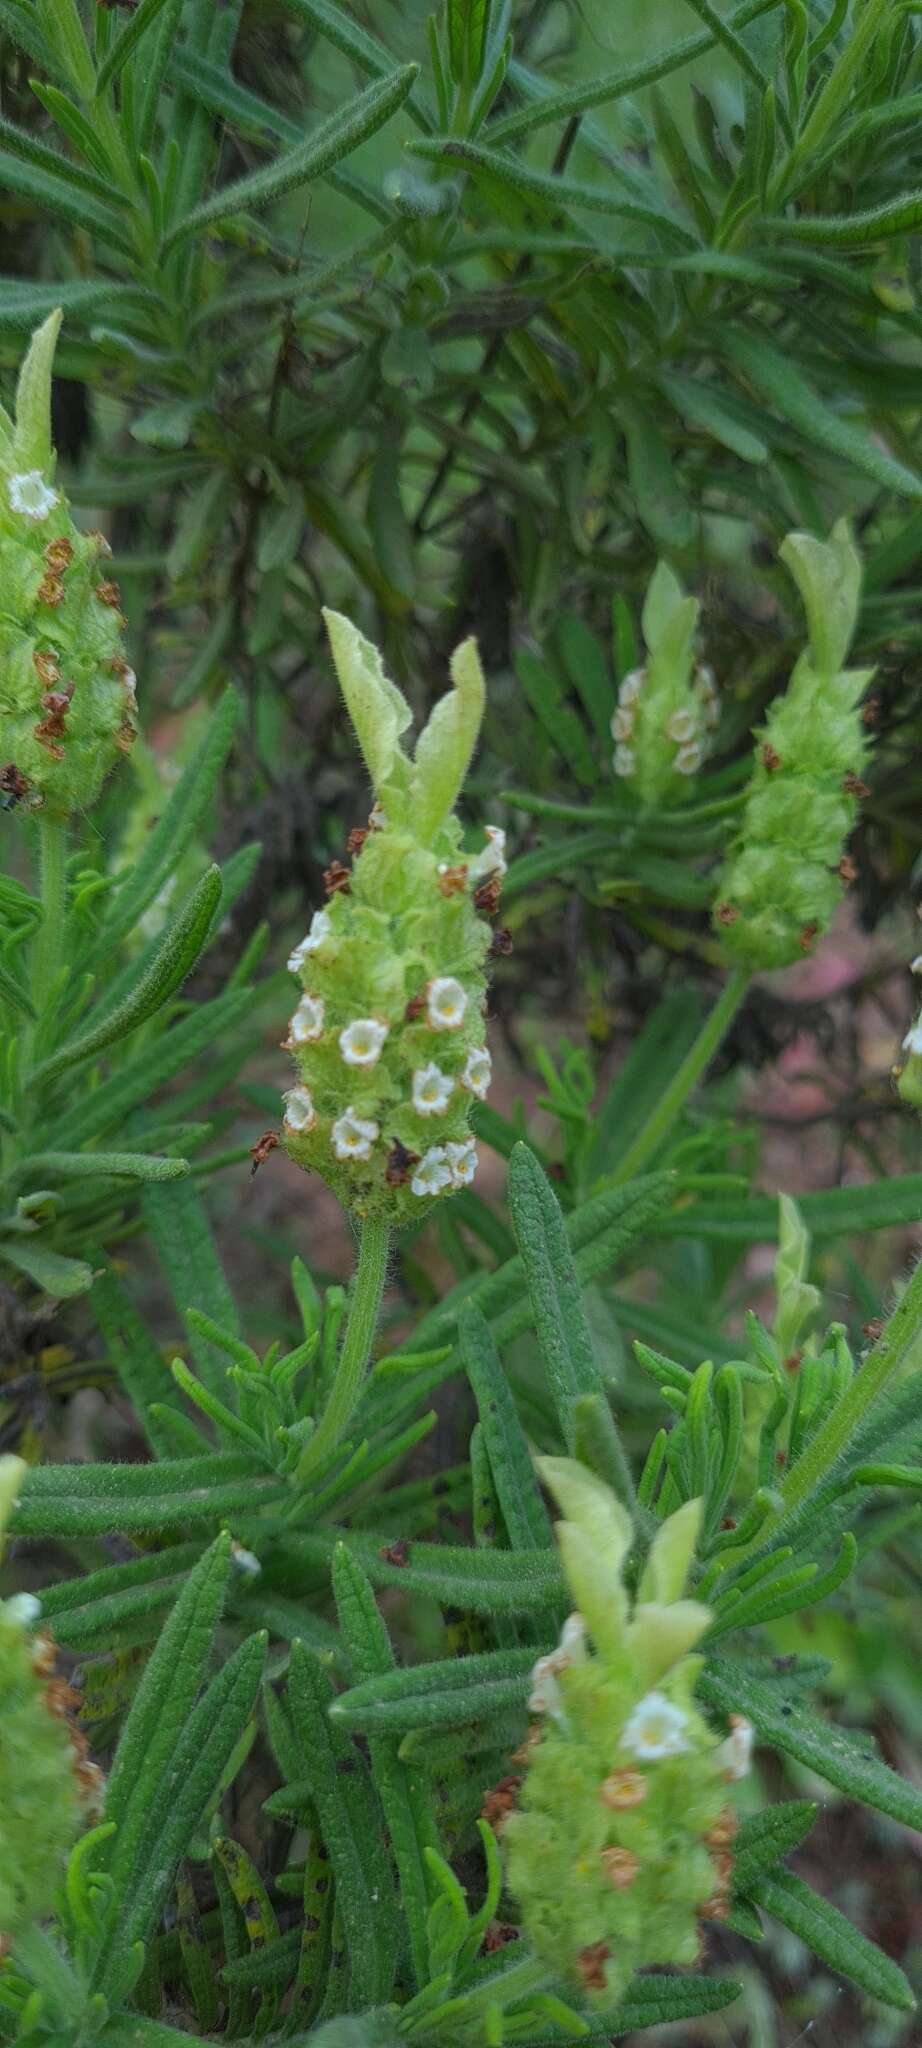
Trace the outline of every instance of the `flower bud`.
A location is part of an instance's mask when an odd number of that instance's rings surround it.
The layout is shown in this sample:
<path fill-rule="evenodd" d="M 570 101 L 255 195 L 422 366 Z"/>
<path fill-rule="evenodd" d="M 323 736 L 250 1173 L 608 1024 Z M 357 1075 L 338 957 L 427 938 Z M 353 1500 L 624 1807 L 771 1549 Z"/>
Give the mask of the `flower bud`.
<path fill-rule="evenodd" d="M 623 678 L 610 728 L 616 744 L 613 759 L 615 774 L 627 780 L 643 803 L 656 804 L 688 794 L 690 779 L 698 772 L 710 748 L 712 733 L 720 715 L 712 670 L 695 662 L 694 641 L 700 607 L 696 599 L 686 596 L 670 568 L 661 561 L 651 577 L 641 621 L 648 654 L 646 663 Z"/>
<path fill-rule="evenodd" d="M 69 1716 L 74 1697 L 64 1681 L 54 1676 L 54 1649 L 48 1637 L 32 1631 L 40 1608 L 30 1595 L 23 1595 L 0 1603 L 0 1785 L 2 1789 L 0 1836 L 0 1955 L 28 1923 L 50 1911 L 72 1846 L 92 1810 L 102 1782 L 96 1767 L 87 1762 L 83 1737 Z M 0 1459 L 0 1537 L 27 1468 L 21 1460 L 9 1456 Z"/>
<path fill-rule="evenodd" d="M 134 675 L 124 655 L 119 592 L 100 559 L 109 549 L 102 536 L 78 531 L 64 497 L 53 481 L 55 459 L 50 436 L 51 366 L 62 314 L 56 311 L 34 334 L 19 376 L 15 422 L 0 411 L 0 586 L 4 592 L 0 630 L 0 779 L 6 792 L 36 809 L 43 806 L 60 815 L 91 806 L 119 754 L 130 751 L 137 729 Z"/>
<path fill-rule="evenodd" d="M 618 2002 L 636 1969 L 694 1962 L 699 1958 L 700 1919 L 726 1917 L 735 1816 L 727 1804 L 729 1783 L 748 1769 L 751 1730 L 740 1717 L 724 1743 L 711 1731 L 694 1704 L 693 1690 L 702 1659 L 689 1653 L 712 1620 L 708 1608 L 682 1596 L 700 1521 L 700 1502 L 689 1502 L 663 1524 L 654 1541 L 632 1610 L 621 1572 L 633 1539 L 630 1519 L 605 1484 L 573 1460 L 544 1457 L 537 1469 L 565 1511 L 557 1532 L 567 1579 L 580 1610 L 566 1622 L 558 1649 L 535 1666 L 530 1706 L 542 1718 L 541 1734 L 527 1743 L 518 1809 L 503 1822 L 508 1884 L 519 1903 L 525 1935 L 553 1971 L 607 2008 Z"/>
<path fill-rule="evenodd" d="M 779 553 L 798 586 L 807 615 L 809 639 L 784 695 L 775 701 L 761 730 L 736 848 L 720 875 L 714 917 L 726 954 L 752 970 L 781 968 L 812 948 L 816 938 L 829 927 L 843 891 L 842 856 L 863 786 L 859 778 L 869 747 L 858 704 L 874 670 L 847 670 L 843 666 L 858 611 L 861 568 L 846 522 L 840 520 L 826 544 L 800 532 L 788 535 Z"/>
<path fill-rule="evenodd" d="M 351 835 L 356 856 L 350 870 L 338 862 L 327 872 L 329 899 L 288 961 L 302 991 L 291 1020 L 287 1045 L 297 1065 L 298 1081 L 285 1097 L 284 1141 L 293 1159 L 323 1176 L 347 1209 L 399 1225 L 424 1217 L 433 1202 L 472 1181 L 478 1159 L 468 1120 L 473 1102 L 486 1096 L 491 1059 L 485 1045 L 485 960 L 491 941 L 485 914 L 495 912 L 504 864 L 502 832 L 488 827 L 486 844 L 474 858 L 465 854 L 453 809 L 475 744 L 483 708 L 484 687 L 476 646 L 469 640 L 457 650 L 451 662 L 452 691 L 438 702 L 411 759 L 399 743 L 410 721 L 409 706 L 384 673 L 379 654 L 344 617 L 327 611 L 325 617 L 341 686 L 374 787 L 376 801 L 367 827 Z"/>
<path fill-rule="evenodd" d="M 895 1070 L 894 1076 L 899 1094 L 903 1100 L 916 1109 L 922 1110 L 922 1010 L 904 1036 L 902 1045 L 906 1058 Z M 913 974 L 922 974 L 922 953 L 911 962 Z"/>

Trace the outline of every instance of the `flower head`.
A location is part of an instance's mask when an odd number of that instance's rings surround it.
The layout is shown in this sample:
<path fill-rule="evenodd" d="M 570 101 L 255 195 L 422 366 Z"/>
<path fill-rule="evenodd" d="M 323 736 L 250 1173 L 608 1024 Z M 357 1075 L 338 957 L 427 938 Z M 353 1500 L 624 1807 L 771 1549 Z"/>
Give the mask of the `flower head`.
<path fill-rule="evenodd" d="M 343 1060 L 350 1065 L 362 1067 L 373 1067 L 377 1062 L 388 1034 L 388 1025 L 375 1018 L 361 1018 L 350 1022 L 339 1034 L 339 1044 Z"/>
<path fill-rule="evenodd" d="M 292 1041 L 299 1044 L 312 1042 L 321 1036 L 323 1031 L 325 1006 L 322 999 L 306 993 L 301 999 L 291 1021 L 290 1029 Z"/>
<path fill-rule="evenodd" d="M 469 1053 L 460 1077 L 462 1086 L 479 1099 L 485 1099 L 489 1089 L 492 1075 L 492 1064 L 490 1054 L 486 1047 L 474 1047 Z"/>
<path fill-rule="evenodd" d="M 427 1020 L 432 1030 L 457 1031 L 463 1024 L 468 1002 L 467 994 L 461 983 L 453 976 L 440 976 L 430 982 L 427 991 Z"/>
<path fill-rule="evenodd" d="M 411 1190 L 416 1197 L 435 1196 L 452 1184 L 452 1173 L 444 1147 L 437 1146 L 429 1149 L 421 1159 L 412 1177 Z"/>
<path fill-rule="evenodd" d="M 372 1119 L 361 1118 L 351 1106 L 332 1124 L 331 1137 L 334 1153 L 339 1160 L 368 1160 L 371 1156 L 372 1148 L 379 1135 L 379 1125 Z"/>
<path fill-rule="evenodd" d="M 44 521 L 59 503 L 59 494 L 47 484 L 38 468 L 23 473 L 11 475 L 7 482 L 7 495 L 12 510 L 31 521 Z"/>
<path fill-rule="evenodd" d="M 412 1100 L 414 1109 L 422 1116 L 441 1114 L 447 1109 L 454 1089 L 454 1083 L 452 1077 L 444 1073 L 433 1061 L 414 1072 L 412 1078 Z"/>

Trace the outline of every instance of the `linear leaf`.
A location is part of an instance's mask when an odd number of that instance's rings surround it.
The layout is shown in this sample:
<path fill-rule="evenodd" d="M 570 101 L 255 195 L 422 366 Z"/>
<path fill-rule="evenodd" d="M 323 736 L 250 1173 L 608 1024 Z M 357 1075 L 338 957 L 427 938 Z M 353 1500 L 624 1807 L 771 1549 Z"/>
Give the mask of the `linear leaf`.
<path fill-rule="evenodd" d="M 87 1263 L 58 1253 L 37 1242 L 7 1235 L 0 1240 L 0 1256 L 16 1269 L 24 1274 L 52 1298 L 68 1299 L 85 1292 L 93 1285 L 93 1270 Z"/>
<path fill-rule="evenodd" d="M 140 1105 L 148 1103 L 155 1090 L 178 1074 L 186 1072 L 193 1061 L 216 1044 L 252 1008 L 253 996 L 250 990 L 232 991 L 196 1008 L 194 1012 L 169 1029 L 155 1047 L 149 1047 L 60 1118 L 54 1119 L 54 1137 L 70 1146 L 89 1141 L 113 1125 L 119 1123 Z"/>
<path fill-rule="evenodd" d="M 755 1882 L 783 1857 L 799 1846 L 815 1821 L 818 1809 L 814 1801 L 782 1802 L 750 1816 L 743 1822 L 734 1841 L 732 1882 L 734 1893 L 747 1894 Z"/>
<path fill-rule="evenodd" d="M 149 1188 L 143 1198 L 143 1207 L 161 1265 L 169 1281 L 172 1297 L 181 1316 L 193 1307 L 234 1336 L 240 1331 L 237 1310 L 217 1253 L 206 1212 L 196 1186 L 190 1181 L 166 1191 Z M 194 1358 L 202 1380 L 213 1392 L 227 1397 L 227 1359 L 195 1324 L 188 1324 Z"/>
<path fill-rule="evenodd" d="M 853 1734 L 833 1725 L 800 1704 L 794 1704 L 737 1663 L 714 1657 L 697 1683 L 702 1698 L 723 1712 L 741 1711 L 749 1717 L 761 1739 L 779 1751 L 792 1756 L 852 1798 L 873 1807 L 915 1829 L 922 1829 L 922 1793 L 873 1755 L 865 1751 Z"/>
<path fill-rule="evenodd" d="M 798 1206 L 812 1238 L 824 1238 L 917 1223 L 922 1213 L 922 1174 L 909 1174 L 859 1186 L 834 1188 L 798 1197 Z M 743 1244 L 777 1240 L 777 1198 L 756 1196 L 744 1201 L 699 1201 L 662 1218 L 653 1226 L 658 1236 L 693 1236 L 697 1239 L 735 1241 Z"/>
<path fill-rule="evenodd" d="M 112 43 L 97 73 L 95 95 L 97 99 L 122 69 L 139 41 L 149 29 L 164 5 L 164 0 L 142 0 L 135 12 Z"/>
<path fill-rule="evenodd" d="M 38 165 L 0 148 L 0 186 L 34 202 L 56 219 L 64 219 L 79 227 L 95 230 L 104 240 L 130 255 L 130 243 L 114 208 L 104 204 L 79 181 L 52 174 Z"/>
<path fill-rule="evenodd" d="M 644 2029 L 723 2010 L 743 1995 L 743 1985 L 738 1981 L 713 1978 L 671 1976 L 665 1974 L 648 1977 L 636 1976 L 625 1999 L 611 2019 L 606 2022 L 605 2041 Z M 585 2048 L 594 2048 L 594 2042 L 587 2039 Z"/>
<path fill-rule="evenodd" d="M 394 1534 L 321 1529 L 280 1539 L 278 1549 L 299 1584 L 306 1566 L 328 1566 L 338 1541 L 343 1541 L 375 1585 L 398 1586 L 408 1593 L 425 1594 L 441 1605 L 483 1614 L 556 1612 L 564 1597 L 563 1579 L 556 1552 L 504 1552 L 411 1542 L 395 1563 L 391 1555 Z M 16 1513 L 15 1526 L 20 1527 L 24 1501 L 29 1498 L 27 1477 Z"/>
<path fill-rule="evenodd" d="M 330 1717 L 343 1725 L 370 1733 L 403 1733 L 416 1728 L 447 1728 L 494 1716 L 505 1709 L 525 1705 L 536 1653 L 533 1645 L 522 1649 L 494 1651 L 418 1665 L 373 1678 L 338 1696 L 330 1710 Z"/>
<path fill-rule="evenodd" d="M 521 1143 L 512 1154 L 509 1171 L 509 1202 L 529 1293 L 537 1336 L 564 1439 L 569 1442 L 572 1429 L 572 1403 L 581 1395 L 602 1392 L 573 1258 L 560 1209 L 545 1173 L 529 1147 Z"/>
<path fill-rule="evenodd" d="M 547 1549 L 552 1543 L 551 1531 L 517 1409 L 488 1326 L 474 1302 L 463 1305 L 458 1323 L 462 1357 L 476 1399 L 494 1485 L 512 1550 Z"/>
<path fill-rule="evenodd" d="M 104 202 L 108 200 L 111 188 L 100 176 L 77 165 L 58 151 L 37 139 L 4 117 L 0 117 L 0 145 L 15 155 L 56 177 L 69 182 L 76 188 L 92 193 Z M 40 95 L 46 104 L 54 104 L 55 90 L 47 87 L 41 89 Z M 59 286 L 50 304 L 61 303 L 56 294 Z M 22 280 L 11 280 L 10 284 L 16 283 L 22 289 Z M 62 289 L 74 292 L 72 283 Z M 39 93 L 39 89 L 33 80 L 33 90 Z M 109 287 L 117 293 L 118 287 Z"/>
<path fill-rule="evenodd" d="M 29 1470 L 13 1517 L 17 1534 L 84 1538 L 90 1534 L 157 1533 L 188 1524 L 215 1523 L 230 1515 L 243 1516 L 291 1499 L 288 1483 L 254 1475 L 251 1458 L 235 1455 L 168 1460 L 154 1465 L 45 1466 Z"/>
<path fill-rule="evenodd" d="M 912 498 L 922 498 L 922 479 L 883 449 L 867 434 L 832 410 L 794 365 L 790 355 L 737 326 L 723 330 L 719 346 L 759 393 L 813 445 L 848 463 L 879 484 Z"/>
<path fill-rule="evenodd" d="M 74 1153 L 64 1152 L 48 1152 L 28 1155 L 17 1169 L 20 1178 L 69 1181 L 102 1177 L 144 1182 L 174 1181 L 189 1175 L 189 1163 L 183 1159 L 150 1154 L 121 1152 Z"/>
<path fill-rule="evenodd" d="M 409 65 L 367 88 L 343 112 L 333 115 L 310 138 L 271 164 L 221 188 L 212 198 L 199 205 L 170 231 L 164 242 L 165 249 L 191 234 L 197 234 L 240 213 L 268 203 L 297 186 L 326 173 L 381 128 L 405 100 L 419 71 L 417 66 Z"/>
<path fill-rule="evenodd" d="M 94 1056 L 135 1029 L 163 1006 L 190 972 L 210 930 L 221 893 L 221 878 L 216 866 L 204 874 L 181 911 L 165 931 L 152 962 L 122 1003 L 94 1025 L 91 1017 L 84 1033 L 39 1064 L 31 1077 L 33 1085 L 46 1082 L 66 1069 Z"/>
<path fill-rule="evenodd" d="M 914 232 L 922 221 L 922 191 L 917 190 L 856 214 L 842 216 L 804 215 L 766 220 L 761 224 L 765 231 L 789 239 L 848 247 L 858 247 Z"/>
<path fill-rule="evenodd" d="M 294 1731 L 306 1763 L 310 1793 L 337 1882 L 337 1909 L 342 1918 L 350 1959 L 350 1997 L 359 2009 L 387 1996 L 393 1980 L 394 1957 L 389 1923 L 396 1917 L 391 1872 L 383 1852 L 381 1812 L 363 1758 L 341 1726 L 334 1725 L 330 1710 L 335 1699 L 329 1679 L 301 1642 L 292 1644 L 289 1689 Z"/>
<path fill-rule="evenodd" d="M 833 1970 L 857 1983 L 869 1996 L 904 2012 L 914 2009 L 916 2003 L 910 1984 L 899 1966 L 861 1933 L 831 1902 L 821 1897 L 794 1873 L 781 1869 L 764 1875 L 751 1890 L 754 1901 L 790 1930 Z"/>
<path fill-rule="evenodd" d="M 551 209 L 556 216 L 562 208 L 589 211 L 636 221 L 670 238 L 679 248 L 692 249 L 696 247 L 695 239 L 682 224 L 665 211 L 641 204 L 634 198 L 611 192 L 601 185 L 586 184 L 540 172 L 512 156 L 460 139 L 414 141 L 407 145 L 410 152 L 436 162 L 459 163 L 473 175 L 511 189 Z"/>

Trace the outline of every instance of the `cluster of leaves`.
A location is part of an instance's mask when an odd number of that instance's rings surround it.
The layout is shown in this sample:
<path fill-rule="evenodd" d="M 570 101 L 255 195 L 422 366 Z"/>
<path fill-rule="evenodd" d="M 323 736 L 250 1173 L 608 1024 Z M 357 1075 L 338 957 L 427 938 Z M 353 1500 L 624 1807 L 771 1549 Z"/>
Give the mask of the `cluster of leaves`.
<path fill-rule="evenodd" d="M 592 2044 L 728 2008 L 738 1977 L 668 1972 L 636 1977 L 620 2007 L 599 2017 L 531 1955 L 504 1884 L 500 1822 L 537 1658 L 552 1650 L 568 1601 L 533 1452 L 574 1455 L 610 1485 L 633 1517 L 632 1590 L 659 1523 L 690 1499 L 704 1503 L 691 1589 L 713 1612 L 697 1694 L 715 1729 L 744 1713 L 783 1791 L 818 1780 L 903 1827 L 922 1828 L 922 1801 L 863 1735 L 832 1720 L 805 1633 L 779 1658 L 777 1624 L 841 1599 L 918 1532 L 920 1274 L 867 1349 L 860 1324 L 883 1309 L 869 1275 L 828 1250 L 919 1219 L 920 1173 L 816 1192 L 781 1214 L 775 1325 L 744 1319 L 748 1248 L 776 1240 L 778 1203 L 750 1190 L 756 1148 L 721 1118 L 682 1109 L 721 1033 L 689 990 L 666 996 L 604 1092 L 583 1049 L 536 1050 L 555 1132 L 544 1151 L 523 1122 L 478 1102 L 472 1126 L 509 1167 L 505 1202 L 466 1187 L 440 1206 L 434 1231 L 454 1284 L 438 1290 L 416 1232 L 401 1240 L 402 1328 L 332 1428 L 351 1302 L 296 1261 L 268 1350 L 237 1307 L 199 1189 L 222 1167 L 248 1171 L 225 1099 L 287 1007 L 280 976 L 252 986 L 269 937 L 254 913 L 246 945 L 221 943 L 259 859 L 249 840 L 206 866 L 219 782 L 241 816 L 310 775 L 328 815 L 310 821 L 305 866 L 340 854 L 355 771 L 342 765 L 318 671 L 319 599 L 376 609 L 391 663 L 414 678 L 471 622 L 497 681 L 479 786 L 549 831 L 508 874 L 512 925 L 545 923 L 575 883 L 608 946 L 613 907 L 662 947 L 702 919 L 751 757 L 751 728 L 793 666 L 785 611 L 758 609 L 749 557 L 797 523 L 816 535 L 850 514 L 868 557 L 860 659 L 884 656 L 871 819 L 895 888 L 906 870 L 913 785 L 904 659 L 919 642 L 911 575 L 922 532 L 915 387 L 919 27 L 900 0 L 749 0 L 727 11 L 693 0 L 694 32 L 608 73 L 580 42 L 580 12 L 450 0 L 423 47 L 412 19 L 323 0 L 141 0 L 133 9 L 71 0 L 0 0 L 0 183 L 14 203 L 0 282 L 0 360 L 19 361 L 25 332 L 62 305 L 60 406 L 76 415 L 72 501 L 109 515 L 146 717 L 207 701 L 191 754 L 168 796 L 148 756 L 67 842 L 46 827 L 37 888 L 16 851 L 0 887 L 0 1254 L 18 1298 L 67 1300 L 83 1353 L 76 1380 L 118 1385 L 146 1438 L 144 1459 L 32 1465 L 11 1528 L 63 1660 L 82 1667 L 83 1719 L 108 1770 L 105 1819 L 75 1847 L 50 1926 L 26 1928 L 0 1970 L 0 2040 L 76 2048 L 181 2048 L 203 2037 L 353 2048 Z M 610 782 L 615 685 L 636 665 L 633 618 L 658 555 L 697 589 L 716 571 L 726 597 L 707 650 L 725 689 L 719 752 L 683 805 L 637 811 Z M 777 1922 L 868 2000 L 911 2011 L 904 1973 L 788 1865 L 817 1810 L 800 1796 L 748 1806 L 737 1838 L 725 1963 Z M 850 1317 L 817 1336 L 804 1230 L 823 1249 L 811 1270 Z M 267 849 L 270 878 L 292 889 L 296 866 L 285 843 Z M 176 1319 L 140 1304 L 155 1262 Z M 245 686 L 248 744 L 230 759 L 240 708 L 227 677 Z M 121 1251 L 143 1229 L 153 1258 L 126 1270 Z M 248 1102 L 278 1116 L 277 1092 L 248 1079 Z M 448 1412 L 449 1460 L 424 1450 Z"/>

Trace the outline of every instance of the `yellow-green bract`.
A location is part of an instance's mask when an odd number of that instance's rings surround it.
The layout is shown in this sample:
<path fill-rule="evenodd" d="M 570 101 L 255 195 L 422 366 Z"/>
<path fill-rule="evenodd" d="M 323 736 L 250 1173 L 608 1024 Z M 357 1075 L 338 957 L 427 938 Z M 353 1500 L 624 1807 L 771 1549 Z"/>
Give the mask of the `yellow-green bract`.
<path fill-rule="evenodd" d="M 101 558 L 110 551 L 102 535 L 81 533 L 72 520 L 65 496 L 53 482 L 55 462 L 50 425 L 51 371 L 62 314 L 56 312 L 35 332 L 21 368 L 14 421 L 0 409 L 0 588 L 3 594 L 0 621 L 0 778 L 6 796 L 62 816 L 92 804 L 119 754 L 130 751 L 137 729 L 135 678 L 124 653 L 119 593 Z"/>
<path fill-rule="evenodd" d="M 726 954 L 753 970 L 781 968 L 808 951 L 830 924 L 843 891 L 842 856 L 863 787 L 859 777 L 869 748 L 859 704 L 874 670 L 850 670 L 843 667 L 856 622 L 862 567 L 845 521 L 839 521 L 827 543 L 802 533 L 790 533 L 779 552 L 797 585 L 807 614 L 809 643 L 796 665 L 787 690 L 772 706 L 765 725 L 758 733 L 754 772 L 748 791 L 737 845 L 719 879 L 714 917 Z"/>
<path fill-rule="evenodd" d="M 347 619 L 327 611 L 326 621 L 340 683 L 373 784 L 376 801 L 351 869 L 330 870 L 330 899 L 288 961 L 302 988 L 286 1042 L 297 1063 L 299 1080 L 286 1096 L 284 1143 L 297 1162 L 319 1172 L 353 1213 L 401 1224 L 422 1217 L 435 1200 L 472 1181 L 477 1162 L 468 1113 L 490 1084 L 490 1060 L 485 1041 L 485 960 L 491 940 L 486 916 L 495 909 L 504 865 L 502 832 L 488 827 L 485 846 L 473 857 L 465 853 L 454 807 L 475 745 L 483 709 L 484 685 L 475 643 L 466 641 L 451 659 L 452 689 L 437 704 L 411 758 L 400 744 L 410 722 L 409 706 L 384 671 L 379 653 Z"/>
<path fill-rule="evenodd" d="M 630 1518 L 604 1483 L 572 1459 L 541 1458 L 537 1469 L 565 1512 L 557 1533 L 568 1583 L 578 1609 L 565 1624 L 559 1649 L 536 1664 L 530 1706 L 541 1718 L 541 1730 L 530 1742 L 518 1809 L 505 1824 L 508 1884 L 520 1905 L 524 1929 L 533 1947 L 566 1982 L 581 1984 L 595 2005 L 614 2007 L 637 1968 L 698 1961 L 701 1919 L 726 1917 L 736 1817 L 728 1803 L 728 1783 L 747 1769 L 751 1731 L 741 1719 L 724 1742 L 710 1730 L 694 1703 L 693 1690 L 702 1659 L 690 1653 L 712 1620 L 708 1608 L 682 1596 L 700 1519 L 700 1502 L 688 1502 L 662 1525 L 651 1550 L 632 1608 L 621 1574 L 634 1537 Z"/>

